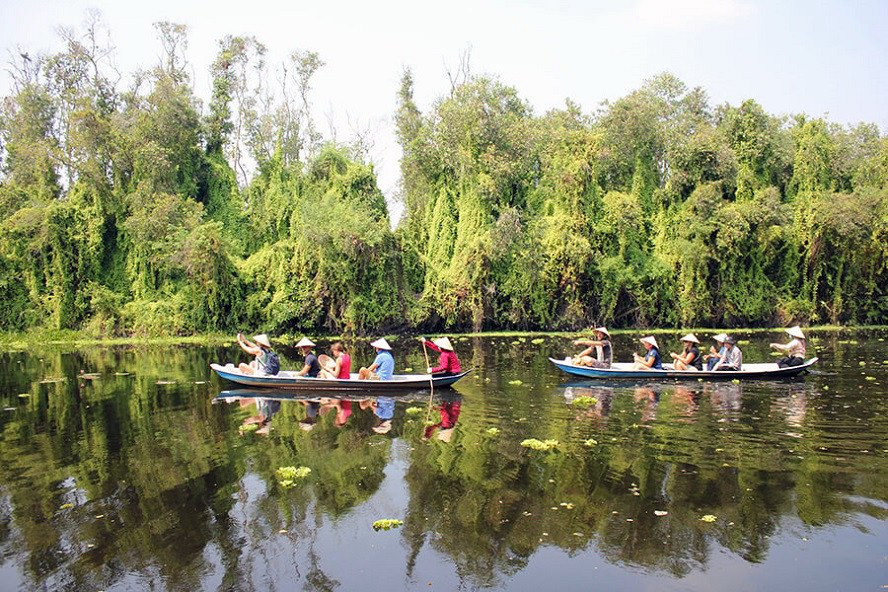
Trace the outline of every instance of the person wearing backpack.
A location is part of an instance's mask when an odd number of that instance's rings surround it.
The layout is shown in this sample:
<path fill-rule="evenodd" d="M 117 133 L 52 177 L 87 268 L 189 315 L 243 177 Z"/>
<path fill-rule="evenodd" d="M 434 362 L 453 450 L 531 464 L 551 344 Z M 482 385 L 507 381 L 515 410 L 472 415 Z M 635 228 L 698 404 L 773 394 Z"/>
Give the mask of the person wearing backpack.
<path fill-rule="evenodd" d="M 255 343 L 245 338 L 242 333 L 238 333 L 237 337 L 238 343 L 243 350 L 249 354 L 256 356 L 254 360 L 248 364 L 243 363 L 239 364 L 239 370 L 244 374 L 276 376 L 280 370 L 280 360 L 277 354 L 273 350 L 270 342 L 266 334 L 255 335 L 253 339 Z"/>

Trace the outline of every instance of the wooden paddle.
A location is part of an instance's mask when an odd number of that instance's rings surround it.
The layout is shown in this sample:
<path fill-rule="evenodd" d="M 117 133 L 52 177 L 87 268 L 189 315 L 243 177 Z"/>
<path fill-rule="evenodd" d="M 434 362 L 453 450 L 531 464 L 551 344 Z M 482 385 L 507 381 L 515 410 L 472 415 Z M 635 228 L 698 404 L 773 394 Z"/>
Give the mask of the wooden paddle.
<path fill-rule="evenodd" d="M 425 423 L 428 424 L 430 417 L 433 399 L 434 389 L 433 377 L 431 373 L 429 374 L 430 390 L 430 395 Z M 425 356 L 426 366 L 427 369 L 431 367 L 429 361 L 424 337 L 422 341 L 424 356 Z M 425 424 L 422 429 L 425 430 Z"/>

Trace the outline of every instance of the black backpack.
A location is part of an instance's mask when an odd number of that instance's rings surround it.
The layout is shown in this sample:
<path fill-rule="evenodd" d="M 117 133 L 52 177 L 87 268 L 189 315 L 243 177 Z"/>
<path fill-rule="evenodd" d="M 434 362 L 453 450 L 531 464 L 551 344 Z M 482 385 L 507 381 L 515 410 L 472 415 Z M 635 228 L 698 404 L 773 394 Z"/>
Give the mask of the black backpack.
<path fill-rule="evenodd" d="M 265 354 L 263 365 L 265 369 L 266 374 L 271 375 L 277 375 L 280 370 L 280 360 L 278 355 L 270 349 Z"/>

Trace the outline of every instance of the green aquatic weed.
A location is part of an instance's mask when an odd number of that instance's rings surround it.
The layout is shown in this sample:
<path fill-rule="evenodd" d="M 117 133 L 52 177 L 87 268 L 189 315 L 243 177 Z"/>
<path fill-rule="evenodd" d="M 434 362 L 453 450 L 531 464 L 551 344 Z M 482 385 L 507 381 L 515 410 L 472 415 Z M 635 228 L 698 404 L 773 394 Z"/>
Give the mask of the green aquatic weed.
<path fill-rule="evenodd" d="M 290 488 L 295 486 L 296 480 L 305 478 L 311 473 L 311 469 L 303 466 L 298 467 L 290 466 L 278 468 L 275 473 L 278 479 L 278 484 L 285 488 Z"/>
<path fill-rule="evenodd" d="M 396 519 L 380 519 L 373 522 L 372 526 L 375 531 L 388 530 L 399 527 L 403 525 L 403 521 Z"/>
<path fill-rule="evenodd" d="M 598 399 L 594 397 L 588 396 L 581 396 L 574 399 L 571 404 L 576 407 L 583 408 L 592 407 L 598 403 Z"/>
<path fill-rule="evenodd" d="M 526 439 L 521 442 L 521 446 L 535 450 L 542 451 L 546 451 L 554 449 L 559 444 L 558 440 L 552 439 L 547 439 L 542 441 L 534 438 Z"/>

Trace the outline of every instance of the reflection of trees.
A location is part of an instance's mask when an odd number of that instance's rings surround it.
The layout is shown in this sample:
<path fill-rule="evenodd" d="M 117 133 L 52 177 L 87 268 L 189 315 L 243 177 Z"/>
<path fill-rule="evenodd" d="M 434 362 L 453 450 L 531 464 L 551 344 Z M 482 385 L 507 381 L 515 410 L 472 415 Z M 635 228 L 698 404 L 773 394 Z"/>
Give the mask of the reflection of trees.
<path fill-rule="evenodd" d="M 404 535 L 415 559 L 426 545 L 452 559 L 461 578 L 475 586 L 495 585 L 501 577 L 520 569 L 540 546 L 553 544 L 570 552 L 594 544 L 610 561 L 632 564 L 680 577 L 705 564 L 716 546 L 726 549 L 753 563 L 763 561 L 782 521 L 797 516 L 813 527 L 842 521 L 849 512 L 885 513 L 848 496 L 863 492 L 872 497 L 885 500 L 885 471 L 862 471 L 859 466 L 843 472 L 823 465 L 818 449 L 824 442 L 815 426 L 828 419 L 817 417 L 816 390 L 791 383 L 743 392 L 739 384 L 710 385 L 648 385 L 619 388 L 572 389 L 571 396 L 607 397 L 609 408 L 606 424 L 595 408 L 583 409 L 548 407 L 540 425 L 502 423 L 500 437 L 487 435 L 484 422 L 472 417 L 477 408 L 466 404 L 457 434 L 450 444 L 433 442 L 416 444 L 407 476 L 411 495 Z M 561 442 L 557 452 L 528 451 L 516 445 L 525 437 L 551 437 Z M 812 434 L 800 440 L 786 433 L 790 427 Z M 704 513 L 718 516 L 714 524 L 700 521 Z M 594 437 L 599 443 L 587 448 L 582 442 Z M 657 402 L 655 418 L 651 416 L 651 401 Z"/>
<path fill-rule="evenodd" d="M 325 415 L 310 434 L 297 428 L 304 410 L 286 406 L 274 420 L 275 429 L 268 438 L 237 435 L 240 409 L 210 404 L 207 386 L 190 383 L 207 375 L 208 361 L 223 355 L 210 348 L 112 348 L 46 353 L 42 362 L 35 356 L 26 357 L 23 372 L 11 372 L 1 401 L 19 410 L 0 416 L 0 549 L 14 549 L 14 555 L 25 557 L 24 576 L 51 587 L 103 588 L 125 581 L 128 573 L 153 574 L 175 589 L 197 589 L 210 566 L 205 551 L 211 543 L 225 572 L 222 580 L 235 588 L 251 588 L 253 551 L 244 552 L 245 538 L 258 549 L 284 525 L 297 534 L 305 529 L 310 512 L 340 514 L 369 497 L 382 481 L 390 440 L 377 438 L 368 446 L 370 418 L 356 412 L 344 428 L 333 427 L 332 416 Z M 314 469 L 308 487 L 284 492 L 278 491 L 273 471 L 286 464 L 306 465 Z M 42 384 L 37 381 L 45 377 L 66 377 L 66 381 Z M 325 579 L 317 565 L 309 571 L 313 580 Z M 101 374 L 89 381 L 79 376 L 80 370 Z M 261 484 L 259 491 L 251 491 L 248 482 Z M 18 399 L 18 392 L 28 392 L 28 399 Z M 158 379 L 176 384 L 157 384 Z"/>

